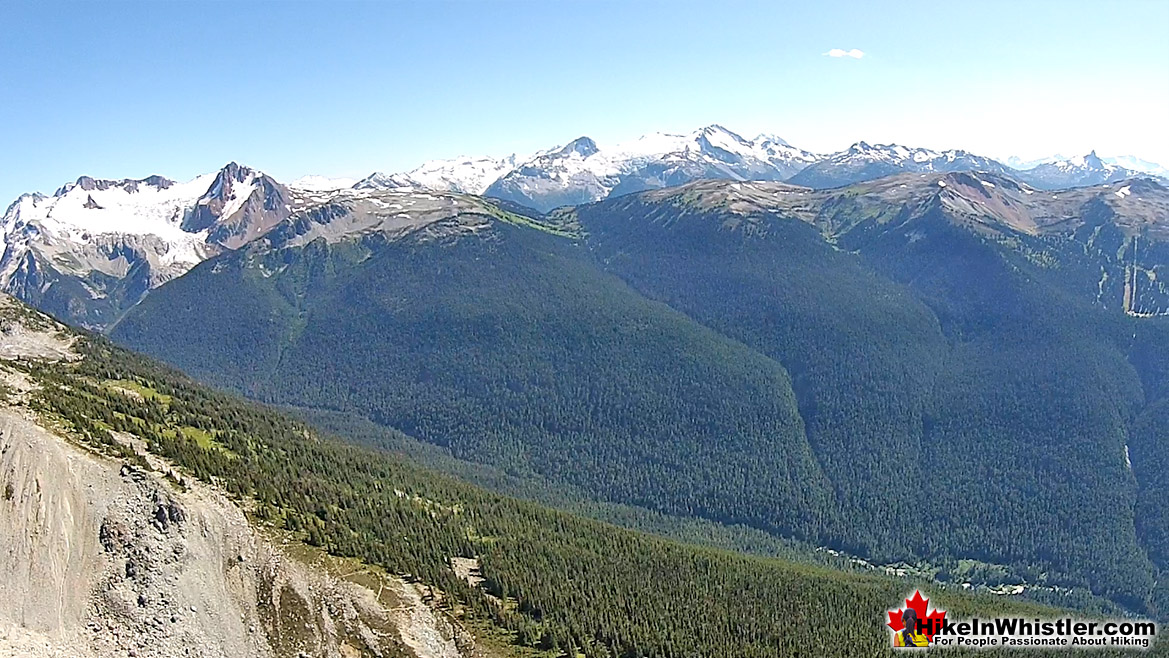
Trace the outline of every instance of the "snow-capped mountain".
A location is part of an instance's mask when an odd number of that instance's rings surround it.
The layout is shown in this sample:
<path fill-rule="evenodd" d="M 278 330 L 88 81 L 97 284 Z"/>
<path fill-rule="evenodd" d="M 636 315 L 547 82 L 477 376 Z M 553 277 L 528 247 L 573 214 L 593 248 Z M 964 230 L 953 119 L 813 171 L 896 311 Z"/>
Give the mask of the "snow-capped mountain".
<path fill-rule="evenodd" d="M 497 179 L 515 168 L 523 159 L 513 154 L 502 158 L 482 157 L 462 157 L 453 159 L 428 161 L 414 170 L 387 175 L 378 171 L 353 185 L 358 189 L 390 189 L 400 187 L 416 187 L 443 192 L 451 192 L 481 195 Z"/>
<path fill-rule="evenodd" d="M 831 188 L 905 172 L 919 173 L 965 171 L 984 171 L 999 174 L 1010 173 L 1009 169 L 998 161 L 961 150 L 934 151 L 922 148 L 911 148 L 898 145 L 870 145 L 863 141 L 852 145 L 846 150 L 832 154 L 810 165 L 789 179 L 790 183 L 816 188 Z"/>
<path fill-rule="evenodd" d="M 938 151 L 859 142 L 845 151 L 822 157 L 795 147 L 777 136 L 764 134 L 749 140 L 716 124 L 687 134 L 655 133 L 611 146 L 599 145 L 587 136 L 528 157 L 480 157 L 430 161 L 409 172 L 371 175 L 357 182 L 309 175 L 285 186 L 264 173 L 235 163 L 183 183 L 156 175 L 140 179 L 105 180 L 83 176 L 50 194 L 24 194 L 10 205 L 0 221 L 0 288 L 69 322 L 97 328 L 110 325 L 154 287 L 180 276 L 206 259 L 269 235 L 303 241 L 319 234 L 331 239 L 378 226 L 400 227 L 429 204 L 440 210 L 483 202 L 461 194 L 487 195 L 544 211 L 563 205 L 588 203 L 612 196 L 678 185 L 700 179 L 785 181 L 821 189 L 906 172 L 981 171 L 1018 177 L 1036 187 L 1065 187 L 1106 183 L 1145 174 L 1091 155 L 1041 164 L 1025 172 L 1012 171 L 996 161 L 958 150 Z M 1158 166 L 1132 158 L 1115 159 L 1156 172 Z"/>
<path fill-rule="evenodd" d="M 1093 151 L 1086 155 L 1041 164 L 1027 170 L 1015 172 L 1018 178 L 1036 187 L 1046 189 L 1056 189 L 1109 183 L 1129 178 L 1142 176 L 1144 172 L 1134 170 L 1106 162 Z"/>
<path fill-rule="evenodd" d="M 250 241 L 290 214 L 290 192 L 267 175 L 232 162 L 219 171 L 181 183 L 157 175 L 137 180 L 102 180 L 84 176 L 58 189 L 52 196 L 24 194 L 9 206 L 0 223 L 0 288 L 74 323 L 98 327 L 116 320 L 121 311 L 138 301 L 146 291 L 182 274 L 206 258 Z"/>
<path fill-rule="evenodd" d="M 1106 157 L 1100 159 L 1105 163 L 1121 167 L 1129 170 L 1136 171 L 1164 178 L 1169 178 L 1169 168 L 1131 155 L 1126 156 Z"/>
<path fill-rule="evenodd" d="M 718 125 L 712 125 L 685 135 L 656 133 L 610 147 L 600 146 L 589 137 L 581 137 L 562 147 L 538 154 L 501 177 L 486 189 L 486 194 L 543 210 L 563 205 L 591 202 L 610 196 L 676 185 L 702 178 L 719 178 L 739 180 L 784 180 L 818 159 L 817 155 L 791 146 L 779 138 L 763 135 L 755 140 L 746 139 Z"/>
<path fill-rule="evenodd" d="M 288 184 L 288 187 L 300 190 L 311 191 L 330 191 L 349 188 L 353 186 L 358 182 L 357 179 L 341 177 L 335 178 L 318 175 L 306 175 L 294 180 Z"/>
<path fill-rule="evenodd" d="M 1057 154 L 1055 155 L 1032 159 L 1026 159 L 1016 156 L 1010 156 L 1004 162 L 1007 166 L 1019 171 L 1031 169 L 1039 165 L 1055 162 L 1067 159 L 1066 156 Z"/>
<path fill-rule="evenodd" d="M 375 172 L 356 182 L 351 188 L 361 190 L 395 189 L 400 188 L 422 187 L 407 177 L 404 173 L 392 174 L 386 174 L 382 172 Z"/>
<path fill-rule="evenodd" d="M 1113 165 L 1128 170 L 1165 178 L 1169 177 L 1169 168 L 1131 155 L 1108 157 L 1099 157 L 1100 161 L 1107 165 Z M 1088 156 L 1083 156 L 1079 158 L 1069 158 L 1059 154 L 1051 156 L 1027 160 L 1014 156 L 1009 157 L 1005 162 L 1008 166 L 1018 171 L 1028 171 L 1040 165 L 1066 162 L 1065 168 L 1075 166 L 1073 162 L 1085 160 Z"/>

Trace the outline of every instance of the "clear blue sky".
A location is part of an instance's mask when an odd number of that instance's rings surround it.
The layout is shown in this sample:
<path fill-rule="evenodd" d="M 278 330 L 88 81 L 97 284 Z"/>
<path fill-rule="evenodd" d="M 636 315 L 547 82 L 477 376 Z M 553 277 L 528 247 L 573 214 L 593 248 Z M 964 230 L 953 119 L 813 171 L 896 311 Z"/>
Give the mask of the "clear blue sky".
<path fill-rule="evenodd" d="M 425 159 L 534 151 L 587 134 L 603 144 L 654 131 L 685 131 L 716 122 L 749 136 L 766 130 L 813 151 L 839 150 L 860 139 L 938 148 L 959 147 L 995 157 L 1082 153 L 1094 148 L 1104 155 L 1133 154 L 1169 165 L 1169 0 L 1094 2 L 900 2 L 528 2 L 120 2 L 28 3 L 0 2 L 0 208 L 22 191 L 50 190 L 78 176 L 137 177 L 157 173 L 184 180 L 234 160 L 264 169 L 284 181 L 306 173 L 353 176 L 412 168 Z M 864 51 L 861 59 L 824 55 L 833 48 Z"/>

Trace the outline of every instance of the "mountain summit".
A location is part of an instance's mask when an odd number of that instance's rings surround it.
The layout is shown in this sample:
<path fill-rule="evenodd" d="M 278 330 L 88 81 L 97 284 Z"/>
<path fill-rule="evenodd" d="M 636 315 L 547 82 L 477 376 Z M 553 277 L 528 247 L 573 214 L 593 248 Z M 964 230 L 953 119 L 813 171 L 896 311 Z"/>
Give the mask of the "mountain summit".
<path fill-rule="evenodd" d="M 608 147 L 597 145 L 592 139 L 581 137 L 563 147 L 543 152 L 504 175 L 486 189 L 486 194 L 542 210 L 564 205 L 573 205 L 637 191 L 667 187 L 705 178 L 740 180 L 784 180 L 816 160 L 815 154 L 791 146 L 781 139 L 769 135 L 750 141 L 716 123 L 687 134 L 655 133 Z"/>
<path fill-rule="evenodd" d="M 1111 164 L 1099 157 L 1094 150 L 1086 155 L 1041 163 L 1034 167 L 1017 173 L 1019 179 L 1041 188 L 1052 189 L 1104 184 L 1144 175 L 1144 172 L 1126 168 L 1117 164 Z"/>
<path fill-rule="evenodd" d="M 61 187 L 51 197 L 25 194 L 9 206 L 0 223 L 3 250 L 0 256 L 0 285 L 2 289 L 74 323 L 99 327 L 111 321 L 150 289 L 182 274 L 211 255 L 236 247 L 262 234 L 289 215 L 290 191 L 266 174 L 232 162 L 220 170 L 181 184 L 158 175 L 141 179 L 107 180 L 83 176 Z"/>
<path fill-rule="evenodd" d="M 999 162 L 961 150 L 934 151 L 922 148 L 911 148 L 895 144 L 872 145 L 860 140 L 845 150 L 828 156 L 807 167 L 789 179 L 791 183 L 816 188 L 830 188 L 906 172 L 921 173 L 959 171 L 983 171 L 999 174 L 1006 173 L 1010 170 Z"/>

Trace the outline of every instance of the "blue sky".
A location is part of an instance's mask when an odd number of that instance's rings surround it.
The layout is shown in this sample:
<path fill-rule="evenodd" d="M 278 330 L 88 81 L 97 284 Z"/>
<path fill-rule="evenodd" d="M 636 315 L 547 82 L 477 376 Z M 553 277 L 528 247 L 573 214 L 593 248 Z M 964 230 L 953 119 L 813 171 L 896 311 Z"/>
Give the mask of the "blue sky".
<path fill-rule="evenodd" d="M 52 189 L 83 174 L 115 179 L 160 174 L 184 180 L 235 159 L 287 180 L 307 173 L 353 176 L 412 168 L 426 159 L 533 151 L 587 135 L 604 144 L 655 131 L 683 132 L 715 122 L 748 136 L 767 131 L 809 150 L 836 151 L 858 140 L 967 150 L 995 157 L 1082 153 L 1094 148 L 1104 155 L 1132 154 L 1169 165 L 1169 1 L 1118 2 L 680 2 L 331 2 L 6 2 L 0 3 L 0 90 L 0 208 L 22 191 Z M 832 49 L 864 51 L 862 58 L 825 56 Z"/>

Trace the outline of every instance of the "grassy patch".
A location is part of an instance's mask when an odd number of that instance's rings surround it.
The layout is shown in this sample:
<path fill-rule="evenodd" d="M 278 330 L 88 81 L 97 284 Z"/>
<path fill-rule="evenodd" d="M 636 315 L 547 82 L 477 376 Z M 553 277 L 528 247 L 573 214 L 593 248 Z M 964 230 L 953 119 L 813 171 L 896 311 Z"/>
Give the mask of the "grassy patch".
<path fill-rule="evenodd" d="M 489 215 L 503 222 L 534 229 L 561 237 L 568 238 L 578 237 L 577 233 L 514 213 L 503 210 L 493 205 L 484 203 L 483 210 Z"/>
<path fill-rule="evenodd" d="M 236 457 L 236 454 L 217 441 L 212 433 L 203 429 L 191 426 L 182 426 L 177 429 L 178 435 L 196 443 L 200 449 L 211 451 L 212 450 L 220 452 L 232 457 Z"/>
<path fill-rule="evenodd" d="M 156 400 L 168 405 L 171 401 L 171 396 L 159 392 L 153 388 L 142 384 L 134 380 L 122 379 L 115 380 L 106 380 L 104 383 L 106 387 L 116 390 L 133 393 L 138 395 L 145 399 Z"/>

